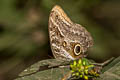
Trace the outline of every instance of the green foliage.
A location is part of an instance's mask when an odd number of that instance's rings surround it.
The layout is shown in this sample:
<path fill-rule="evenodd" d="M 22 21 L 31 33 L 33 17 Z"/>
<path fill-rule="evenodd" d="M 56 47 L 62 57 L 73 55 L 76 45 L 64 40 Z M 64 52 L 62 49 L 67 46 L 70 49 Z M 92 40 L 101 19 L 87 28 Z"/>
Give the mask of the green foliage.
<path fill-rule="evenodd" d="M 29 67 L 30 67 L 23 71 L 22 73 L 19 75 L 24 77 L 18 78 L 14 80 L 36 80 L 36 79 L 41 79 L 41 80 L 61 80 L 67 73 L 71 71 L 69 68 L 63 68 L 61 69 L 61 68 L 54 68 L 55 69 L 45 70 L 45 71 L 38 71 L 40 66 L 46 65 L 50 63 L 55 65 L 55 64 L 61 64 L 63 62 L 60 61 L 55 59 L 48 59 L 48 60 L 39 61 L 39 62 Z M 103 67 L 102 72 L 100 75 L 96 80 L 120 80 L 120 76 L 119 76 L 120 75 L 120 57 L 117 58 L 107 65 L 107 66 Z M 78 69 L 79 70 L 79 68 L 77 67 L 77 64 L 78 62 L 75 61 L 75 62 L 73 62 L 71 65 L 72 65 L 72 67 L 74 66 L 74 67 L 76 67 L 75 70 Z M 88 66 L 91 65 L 91 62 L 89 63 L 89 61 L 88 60 L 86 61 L 86 59 L 85 59 L 85 62 L 87 62 Z M 90 70 L 87 71 L 94 70 L 92 69 L 93 66 L 90 67 Z M 24 75 L 26 75 L 26 74 L 31 74 L 32 75 L 24 76 Z M 90 78 L 88 75 L 87 77 L 85 76 L 83 76 L 87 78 L 88 77 L 88 78 Z M 95 75 L 93 78 L 95 78 L 95 76 L 98 76 L 98 75 Z M 31 73 L 34 73 L 34 74 L 31 74 Z M 81 62 L 80 60 L 79 62 Z M 38 72 L 36 72 L 37 70 Z M 36 73 L 34 73 L 35 71 Z M 80 64 L 83 65 L 83 64 Z M 85 69 L 82 69 L 85 70 Z M 64 73 L 63 73 L 64 70 Z M 85 72 L 85 71 L 82 71 Z M 91 75 L 91 74 L 88 74 Z M 79 72 L 79 71 L 78 71 Z M 91 73 L 91 72 L 90 72 Z"/>

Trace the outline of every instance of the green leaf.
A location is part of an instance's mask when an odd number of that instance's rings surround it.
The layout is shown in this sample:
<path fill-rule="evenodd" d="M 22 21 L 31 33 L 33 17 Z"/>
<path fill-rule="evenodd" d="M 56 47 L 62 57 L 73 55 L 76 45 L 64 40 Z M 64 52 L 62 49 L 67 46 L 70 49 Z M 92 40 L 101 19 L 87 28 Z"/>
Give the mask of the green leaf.
<path fill-rule="evenodd" d="M 97 80 L 120 80 L 120 57 L 119 57 L 117 58 L 108 65 L 102 69 L 105 71 L 103 74 L 102 73 L 100 79 Z"/>
<path fill-rule="evenodd" d="M 65 76 L 66 74 L 67 72 L 68 74 L 69 70 L 68 68 L 56 68 L 43 71 L 37 72 L 35 71 L 39 70 L 39 66 L 45 65 L 49 64 L 49 63 L 54 65 L 63 63 L 64 62 L 54 59 L 47 59 L 49 60 L 44 60 L 37 63 L 33 65 L 27 69 L 23 71 L 23 72 L 19 75 L 24 76 L 24 77 L 17 78 L 16 80 L 39 80 L 37 79 L 46 80 L 59 80 Z M 102 69 L 103 71 L 103 73 L 101 73 L 100 78 L 96 79 L 99 80 L 120 80 L 120 57 L 117 58 L 110 63 Z M 29 74 L 34 72 L 36 72 L 36 73 L 29 75 L 25 76 L 23 75 Z"/>

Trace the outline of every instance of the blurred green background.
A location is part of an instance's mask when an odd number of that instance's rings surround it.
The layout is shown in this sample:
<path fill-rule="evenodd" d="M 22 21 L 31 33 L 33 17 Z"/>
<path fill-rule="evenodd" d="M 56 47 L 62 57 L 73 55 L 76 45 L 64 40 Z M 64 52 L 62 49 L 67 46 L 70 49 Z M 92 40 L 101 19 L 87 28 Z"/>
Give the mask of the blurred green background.
<path fill-rule="evenodd" d="M 60 5 L 71 19 L 72 21 L 80 24 L 86 28 L 91 34 L 93 36 L 94 42 L 94 46 L 87 52 L 89 53 L 88 58 L 95 60 L 97 62 L 102 62 L 107 59 L 108 59 L 113 56 L 116 57 L 120 56 L 120 51 L 119 53 L 120 47 L 120 0 L 0 0 L 0 80 L 11 80 L 15 78 L 19 73 L 32 64 L 38 61 L 45 59 L 50 58 L 52 55 L 49 42 L 48 31 L 48 20 L 50 11 L 55 4 Z"/>

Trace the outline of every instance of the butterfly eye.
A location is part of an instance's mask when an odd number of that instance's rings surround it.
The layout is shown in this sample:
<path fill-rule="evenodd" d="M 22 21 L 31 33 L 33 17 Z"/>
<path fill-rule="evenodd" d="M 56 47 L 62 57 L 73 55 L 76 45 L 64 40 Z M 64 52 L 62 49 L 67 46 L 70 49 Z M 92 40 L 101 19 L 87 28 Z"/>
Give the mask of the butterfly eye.
<path fill-rule="evenodd" d="M 74 52 L 76 56 L 77 54 L 77 56 L 81 54 L 81 48 L 80 44 L 76 44 L 74 48 Z"/>

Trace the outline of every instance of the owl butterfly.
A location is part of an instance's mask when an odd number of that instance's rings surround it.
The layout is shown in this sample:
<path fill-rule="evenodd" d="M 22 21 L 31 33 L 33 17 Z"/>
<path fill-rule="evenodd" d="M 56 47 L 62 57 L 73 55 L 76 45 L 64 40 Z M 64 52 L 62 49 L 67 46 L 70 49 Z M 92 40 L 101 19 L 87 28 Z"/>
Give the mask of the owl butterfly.
<path fill-rule="evenodd" d="M 52 52 L 54 56 L 56 59 L 69 60 L 73 60 L 77 59 L 81 57 L 83 57 L 87 54 L 84 53 L 93 45 L 93 40 L 89 32 L 83 27 L 79 24 L 72 22 L 70 19 L 65 13 L 60 6 L 56 5 L 56 7 L 55 5 L 51 11 L 49 19 L 49 33 L 50 41 Z"/>

